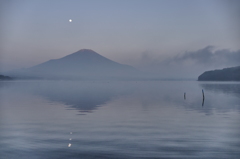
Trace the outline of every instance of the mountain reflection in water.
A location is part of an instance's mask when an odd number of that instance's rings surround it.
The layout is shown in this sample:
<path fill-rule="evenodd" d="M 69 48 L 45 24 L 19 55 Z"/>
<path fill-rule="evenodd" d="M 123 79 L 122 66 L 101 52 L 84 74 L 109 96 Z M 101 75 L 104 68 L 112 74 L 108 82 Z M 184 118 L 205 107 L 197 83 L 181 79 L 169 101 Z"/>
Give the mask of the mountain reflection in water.
<path fill-rule="evenodd" d="M 29 158 L 37 159 L 44 158 L 48 159 L 67 158 L 101 159 L 112 158 L 126 159 L 131 158 L 196 158 L 201 159 L 238 158 L 240 155 L 240 129 L 239 125 L 240 117 L 240 106 L 239 89 L 240 83 L 199 82 L 195 81 L 14 81 L 10 82 L 0 82 L 0 152 L 2 158 L 24 159 Z M 202 88 L 206 97 L 202 108 Z M 186 99 L 184 99 L 184 91 L 186 94 Z"/>

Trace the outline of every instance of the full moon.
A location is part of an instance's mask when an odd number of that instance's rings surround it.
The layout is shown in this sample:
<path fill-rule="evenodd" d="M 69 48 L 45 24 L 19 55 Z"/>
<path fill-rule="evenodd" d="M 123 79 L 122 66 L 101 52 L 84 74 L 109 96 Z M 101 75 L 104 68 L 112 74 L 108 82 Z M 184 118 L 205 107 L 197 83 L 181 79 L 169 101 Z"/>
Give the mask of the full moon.
<path fill-rule="evenodd" d="M 72 19 L 69 19 L 69 22 L 72 22 Z"/>

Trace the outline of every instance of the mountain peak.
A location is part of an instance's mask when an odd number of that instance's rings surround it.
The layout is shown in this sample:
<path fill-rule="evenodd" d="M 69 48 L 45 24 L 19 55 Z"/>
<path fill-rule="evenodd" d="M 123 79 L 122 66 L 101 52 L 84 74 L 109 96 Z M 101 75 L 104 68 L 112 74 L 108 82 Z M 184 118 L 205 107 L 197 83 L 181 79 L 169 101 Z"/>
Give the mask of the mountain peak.
<path fill-rule="evenodd" d="M 90 49 L 80 49 L 80 50 L 72 54 L 98 54 L 98 53 Z"/>
<path fill-rule="evenodd" d="M 96 52 L 90 49 L 81 49 L 78 51 L 76 52 Z"/>
<path fill-rule="evenodd" d="M 103 56 L 102 56 L 96 52 L 90 49 L 82 49 L 78 51 L 66 56 L 60 59 L 74 59 L 76 60 L 80 58 L 91 58 L 102 57 L 103 59 Z"/>
<path fill-rule="evenodd" d="M 80 49 L 80 50 L 72 54 L 78 53 L 76 54 L 90 54 L 94 53 L 95 54 L 99 54 L 94 51 L 90 49 Z"/>

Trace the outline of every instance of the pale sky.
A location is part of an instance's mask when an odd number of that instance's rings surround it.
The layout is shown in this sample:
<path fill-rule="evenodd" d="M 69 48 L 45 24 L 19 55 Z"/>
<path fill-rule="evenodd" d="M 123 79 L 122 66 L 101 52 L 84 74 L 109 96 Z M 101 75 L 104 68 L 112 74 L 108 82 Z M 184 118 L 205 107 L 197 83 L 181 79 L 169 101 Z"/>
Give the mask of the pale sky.
<path fill-rule="evenodd" d="M 240 3 L 236 0 L 130 0 L 0 0 L 0 38 L 1 42 L 0 47 L 0 71 L 15 69 L 25 67 L 29 67 L 53 59 L 57 59 L 82 49 L 92 49 L 100 54 L 117 62 L 131 65 L 141 69 L 150 70 L 158 69 L 156 65 L 156 58 L 160 62 L 181 54 L 188 52 L 196 52 L 210 46 L 214 46 L 212 52 L 218 51 L 224 49 L 237 54 L 240 49 L 239 14 L 240 16 L 239 7 Z M 154 67 L 151 67 L 151 58 L 155 60 Z M 68 19 L 72 19 L 71 24 Z"/>

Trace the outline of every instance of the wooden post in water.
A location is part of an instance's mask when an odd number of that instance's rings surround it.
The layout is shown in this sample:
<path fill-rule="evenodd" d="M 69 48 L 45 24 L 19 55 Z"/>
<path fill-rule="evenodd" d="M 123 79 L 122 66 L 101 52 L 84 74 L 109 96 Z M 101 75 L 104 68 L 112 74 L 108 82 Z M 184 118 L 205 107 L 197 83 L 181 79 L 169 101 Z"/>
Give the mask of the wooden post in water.
<path fill-rule="evenodd" d="M 204 106 L 205 95 L 204 94 L 204 90 L 202 88 L 202 95 L 203 97 L 202 102 L 202 106 Z"/>
<path fill-rule="evenodd" d="M 186 93 L 184 91 L 184 101 L 186 98 Z"/>
<path fill-rule="evenodd" d="M 202 89 L 203 100 L 205 98 L 204 94 L 204 90 Z"/>

